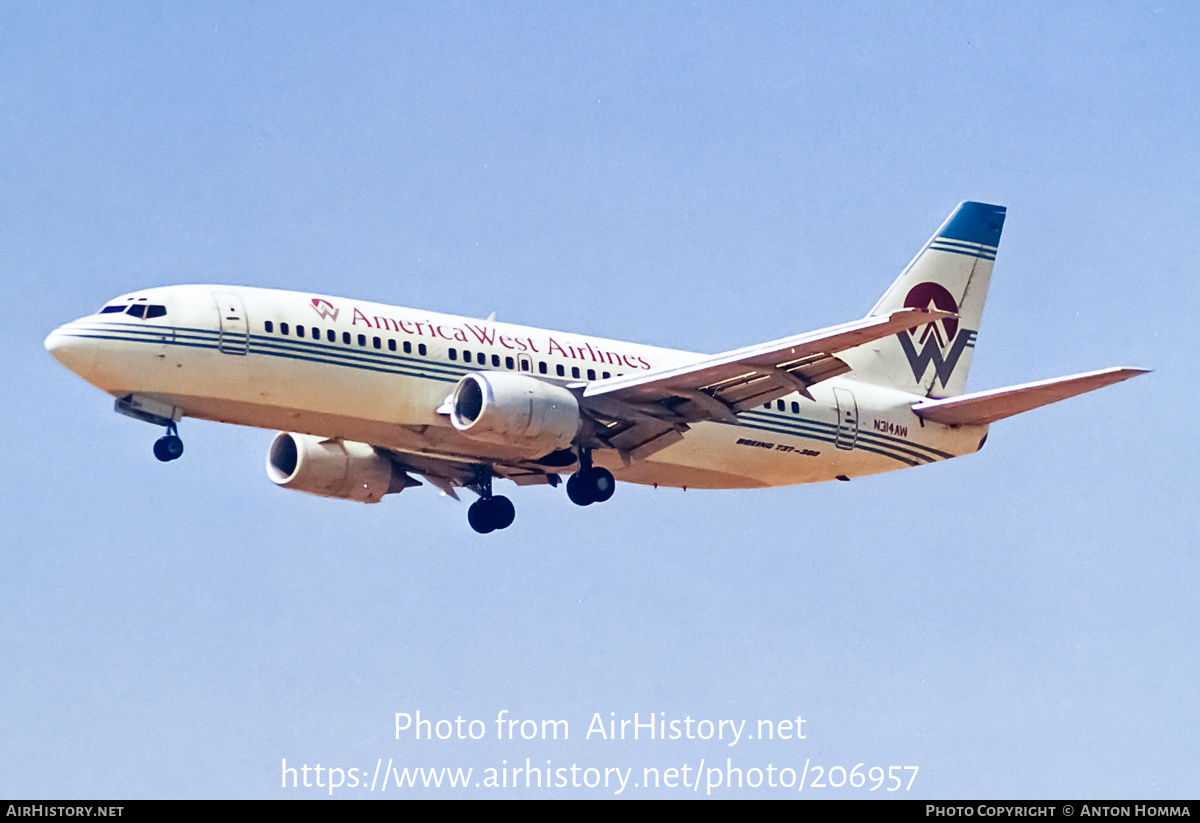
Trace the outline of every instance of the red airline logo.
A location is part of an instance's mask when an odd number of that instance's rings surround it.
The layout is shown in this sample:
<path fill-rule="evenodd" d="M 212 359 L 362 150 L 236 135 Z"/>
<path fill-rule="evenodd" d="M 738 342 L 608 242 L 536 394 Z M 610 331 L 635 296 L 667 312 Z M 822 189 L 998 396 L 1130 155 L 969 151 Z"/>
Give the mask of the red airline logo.
<path fill-rule="evenodd" d="M 336 321 L 340 310 L 336 308 L 326 300 L 319 298 L 312 298 L 311 303 L 314 310 L 319 314 L 322 319 L 327 320 Z"/>

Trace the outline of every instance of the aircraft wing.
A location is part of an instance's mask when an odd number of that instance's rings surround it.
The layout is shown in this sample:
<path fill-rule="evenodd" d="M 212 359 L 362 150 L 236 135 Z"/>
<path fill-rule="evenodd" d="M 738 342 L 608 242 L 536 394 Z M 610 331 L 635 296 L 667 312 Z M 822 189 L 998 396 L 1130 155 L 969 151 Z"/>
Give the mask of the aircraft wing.
<path fill-rule="evenodd" d="M 732 422 L 736 414 L 796 391 L 809 398 L 809 386 L 851 370 L 837 353 L 922 325 L 953 317 L 952 313 L 929 309 L 903 308 L 885 316 L 873 316 L 840 325 L 706 357 L 681 366 L 622 376 L 592 383 L 583 390 L 582 406 L 602 425 L 596 434 L 600 444 L 614 448 L 631 457 L 641 458 L 681 439 L 689 424 L 709 420 Z"/>
<path fill-rule="evenodd" d="M 950 425 L 982 425 L 1147 373 L 1146 369 L 1115 367 L 1097 371 L 960 396 L 946 399 L 924 401 L 914 404 L 913 411 L 924 420 Z"/>

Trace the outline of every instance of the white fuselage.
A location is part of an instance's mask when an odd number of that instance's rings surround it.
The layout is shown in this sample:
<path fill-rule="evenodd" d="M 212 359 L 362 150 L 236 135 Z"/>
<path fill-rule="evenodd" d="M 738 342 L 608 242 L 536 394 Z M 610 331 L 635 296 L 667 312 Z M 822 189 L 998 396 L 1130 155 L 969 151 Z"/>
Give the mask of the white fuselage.
<path fill-rule="evenodd" d="M 121 299 L 166 307 L 161 316 L 140 318 L 124 313 L 95 314 L 53 331 L 46 344 L 60 362 L 105 392 L 118 397 L 134 394 L 174 407 L 177 415 L 356 441 L 407 454 L 475 461 L 519 461 L 523 456 L 506 446 L 480 442 L 457 431 L 439 409 L 460 379 L 471 371 L 514 371 L 573 388 L 611 377 L 689 364 L 702 355 L 586 336 L 325 296 L 246 287 L 196 285 L 154 288 Z M 921 464 L 977 451 L 987 426 L 949 427 L 921 421 L 910 408 L 921 397 L 855 380 L 852 374 L 813 385 L 811 399 L 795 394 L 739 414 L 736 422 L 695 424 L 682 440 L 643 459 L 626 462 L 613 450 L 597 450 L 595 460 L 622 481 L 680 487 L 729 488 L 776 486 L 853 477 Z"/>

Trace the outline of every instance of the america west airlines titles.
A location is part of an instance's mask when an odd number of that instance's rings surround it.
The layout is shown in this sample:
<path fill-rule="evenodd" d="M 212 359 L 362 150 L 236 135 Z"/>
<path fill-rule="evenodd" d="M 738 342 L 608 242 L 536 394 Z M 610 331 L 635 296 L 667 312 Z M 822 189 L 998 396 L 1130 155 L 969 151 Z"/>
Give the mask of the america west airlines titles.
<path fill-rule="evenodd" d="M 590 362 L 622 368 L 649 370 L 653 367 L 641 356 L 600 349 L 586 342 L 577 344 L 561 342 L 549 334 L 541 344 L 531 336 L 522 337 L 499 334 L 496 329 L 485 325 L 466 324 L 456 325 L 435 322 L 431 320 L 415 321 L 376 315 L 369 316 L 357 307 L 352 307 L 351 326 L 363 325 L 374 330 L 397 332 L 413 336 L 440 339 L 452 342 L 493 346 L 498 345 L 513 352 L 540 354 Z M 312 306 L 322 317 L 336 322 L 340 310 L 323 300 L 314 297 Z"/>

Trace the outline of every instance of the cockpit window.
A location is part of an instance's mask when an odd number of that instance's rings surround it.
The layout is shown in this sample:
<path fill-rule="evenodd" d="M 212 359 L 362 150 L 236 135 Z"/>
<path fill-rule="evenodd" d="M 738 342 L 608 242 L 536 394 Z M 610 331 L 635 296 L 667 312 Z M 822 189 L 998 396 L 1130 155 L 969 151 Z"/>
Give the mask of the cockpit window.
<path fill-rule="evenodd" d="M 155 304 L 147 304 L 144 297 L 138 303 L 122 303 L 106 305 L 100 310 L 99 314 L 126 313 L 140 319 L 151 319 L 165 316 L 167 312 L 165 305 Z"/>

